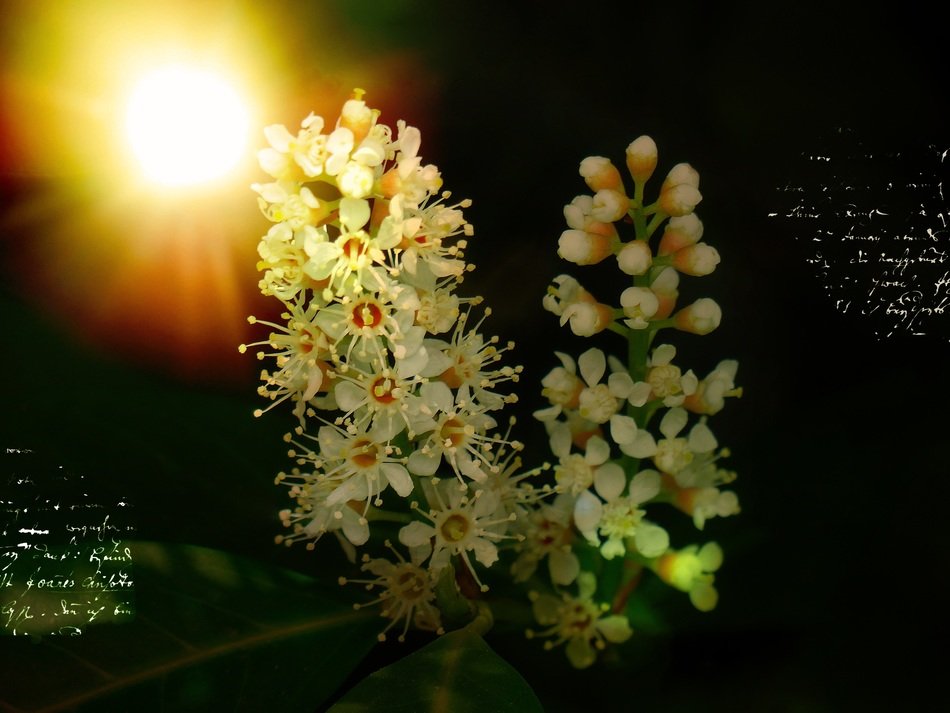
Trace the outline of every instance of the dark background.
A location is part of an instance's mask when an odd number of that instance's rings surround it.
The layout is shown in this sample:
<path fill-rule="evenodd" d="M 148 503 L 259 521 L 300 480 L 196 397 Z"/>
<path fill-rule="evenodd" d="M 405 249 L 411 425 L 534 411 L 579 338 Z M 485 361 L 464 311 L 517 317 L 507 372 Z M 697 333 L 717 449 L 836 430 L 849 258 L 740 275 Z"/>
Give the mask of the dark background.
<path fill-rule="evenodd" d="M 859 318 L 834 311 L 789 223 L 766 218 L 782 200 L 777 187 L 803 176 L 801 156 L 847 125 L 866 145 L 885 152 L 931 144 L 950 148 L 940 19 L 907 4 L 898 13 L 879 3 L 550 3 L 433 3 L 401 2 L 277 3 L 282 52 L 295 58 L 294 71 L 277 79 L 285 100 L 264 121 L 294 124 L 310 110 L 306 93 L 319 85 L 328 108 L 347 98 L 347 81 L 358 81 L 389 124 L 402 117 L 423 128 L 423 157 L 437 164 L 454 195 L 475 200 L 467 215 L 477 230 L 467 257 L 479 267 L 461 289 L 484 296 L 494 312 L 485 330 L 518 342 L 512 359 L 525 365 L 519 406 L 523 441 L 541 437 L 529 414 L 542 405 L 536 384 L 554 364 L 553 347 L 578 353 L 589 346 L 561 330 L 539 302 L 551 277 L 569 271 L 607 299 L 613 278 L 570 266 L 555 256 L 563 205 L 585 189 L 576 165 L 586 155 L 606 155 L 621 164 L 625 145 L 644 132 L 658 141 L 661 172 L 685 160 L 700 170 L 706 240 L 719 248 L 723 261 L 714 276 L 684 283 L 683 295 L 714 297 L 724 308 L 723 326 L 709 337 L 674 336 L 684 362 L 703 375 L 722 358 L 737 357 L 744 394 L 711 422 L 721 443 L 730 446 L 743 512 L 739 517 L 710 523 L 703 536 L 720 540 L 726 552 L 717 611 L 702 616 L 672 592 L 658 607 L 673 629 L 631 645 L 628 664 L 568 675 L 565 659 L 499 638 L 491 643 L 520 669 L 550 709 L 817 711 L 890 709 L 918 704 L 940 689 L 948 577 L 946 418 L 948 337 L 946 322 L 926 337 L 900 333 L 881 340 Z M 120 339 L 125 323 L 96 322 L 44 268 L 53 233 L 94 207 L 98 193 L 82 189 L 84 175 L 31 171 L 18 152 L 19 135 L 7 118 L 1 180 L 4 217 L 1 223 L 2 445 L 32 448 L 136 502 L 139 537 L 210 545 L 312 571 L 337 555 L 329 541 L 314 554 L 273 548 L 277 510 L 287 502 L 271 476 L 286 465 L 280 438 L 290 416 L 279 411 L 254 421 L 257 364 L 211 338 L 192 351 L 169 347 L 174 336 L 158 331 L 145 341 Z M 219 210 L 248 216 L 234 231 L 251 310 L 266 310 L 253 300 L 256 237 L 266 228 L 249 190 L 217 197 Z M 321 39 L 354 60 L 343 81 L 315 59 Z M 147 291 L 159 294 L 170 285 L 153 275 Z M 71 265 L 71 270 L 97 272 L 92 263 Z M 527 455 L 539 462 L 546 453 L 534 446 Z M 221 3 L 222 14 L 243 5 Z"/>

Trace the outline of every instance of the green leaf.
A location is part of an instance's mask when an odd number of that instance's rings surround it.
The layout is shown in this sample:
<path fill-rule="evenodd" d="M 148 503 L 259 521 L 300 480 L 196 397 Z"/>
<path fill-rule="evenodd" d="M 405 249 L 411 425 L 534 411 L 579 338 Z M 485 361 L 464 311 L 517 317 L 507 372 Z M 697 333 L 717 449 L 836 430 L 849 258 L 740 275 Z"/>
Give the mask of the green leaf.
<path fill-rule="evenodd" d="M 411 655 L 371 675 L 350 691 L 331 709 L 329 713 L 354 713 L 384 711 L 391 713 L 467 713 L 542 712 L 542 706 L 529 686 L 519 673 L 492 650 L 481 637 L 465 628 L 445 635 Z"/>
<path fill-rule="evenodd" d="M 139 711 L 312 711 L 333 693 L 374 644 L 380 625 L 371 612 L 356 612 L 336 585 L 319 584 L 311 578 L 218 551 L 201 547 L 132 542 L 135 618 L 130 622 L 84 626 L 81 636 L 46 636 L 38 643 L 23 635 L 0 638 L 0 666 L 4 681 L 0 695 L 0 709 L 17 711 L 104 710 Z"/>

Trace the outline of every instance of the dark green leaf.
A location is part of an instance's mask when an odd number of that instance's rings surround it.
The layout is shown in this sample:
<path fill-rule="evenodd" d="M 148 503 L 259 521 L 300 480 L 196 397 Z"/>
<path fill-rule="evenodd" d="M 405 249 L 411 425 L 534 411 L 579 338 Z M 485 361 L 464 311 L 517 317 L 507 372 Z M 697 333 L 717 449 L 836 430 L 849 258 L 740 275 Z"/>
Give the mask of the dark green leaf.
<path fill-rule="evenodd" d="M 370 612 L 355 612 L 343 593 L 301 575 L 207 548 L 131 542 L 135 591 L 135 618 L 129 623 L 90 624 L 78 636 L 46 636 L 39 644 L 24 636 L 0 638 L 0 666 L 4 681 L 0 695 L 0 709 L 20 711 L 59 711 L 87 705 L 89 710 L 156 711 L 312 711 L 326 699 L 373 646 L 379 625 Z"/>
<path fill-rule="evenodd" d="M 529 713 L 542 711 L 540 703 L 529 686 L 516 670 L 496 654 L 478 635 L 464 629 L 445 635 L 411 655 L 371 675 L 344 696 L 342 700 L 330 709 L 331 713 L 356 713 L 382 711 L 389 713 L 502 713 L 507 711 Z"/>

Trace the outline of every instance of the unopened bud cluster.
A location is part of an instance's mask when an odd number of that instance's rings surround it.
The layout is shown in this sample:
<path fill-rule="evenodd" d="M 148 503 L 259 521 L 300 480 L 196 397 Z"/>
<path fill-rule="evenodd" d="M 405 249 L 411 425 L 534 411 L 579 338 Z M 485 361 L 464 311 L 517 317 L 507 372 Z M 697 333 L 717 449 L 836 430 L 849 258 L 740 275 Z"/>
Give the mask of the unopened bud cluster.
<path fill-rule="evenodd" d="M 567 225 L 558 242 L 558 255 L 579 266 L 593 265 L 612 258 L 632 283 L 611 301 L 602 301 L 571 275 L 556 276 L 542 303 L 578 336 L 589 337 L 608 330 L 624 338 L 624 361 L 591 347 L 576 358 L 558 351 L 559 365 L 541 381 L 549 405 L 534 415 L 546 424 L 555 464 L 556 499 L 537 508 L 514 572 L 525 581 L 546 558 L 551 591 L 530 593 L 535 615 L 545 630 L 528 632 L 529 637 L 545 636 L 547 648 L 563 643 L 568 657 L 577 668 L 592 664 L 599 648 L 626 640 L 633 633 L 625 613 L 643 572 L 648 570 L 673 587 L 688 594 L 695 607 L 706 612 L 717 604 L 714 576 L 722 561 L 722 549 L 714 542 L 674 549 L 667 532 L 649 514 L 670 506 L 689 515 L 698 530 L 710 519 L 739 513 L 738 497 L 722 487 L 736 477 L 717 463 L 724 454 L 706 420 L 723 408 L 725 398 L 741 394 L 734 383 L 738 362 L 725 360 L 703 379 L 675 364 L 676 347 L 655 339 L 666 328 L 703 336 L 719 327 L 722 310 L 712 298 L 701 298 L 679 307 L 680 276 L 699 277 L 713 273 L 720 260 L 717 250 L 703 241 L 703 224 L 694 212 L 701 199 L 698 171 L 684 162 L 671 168 L 652 203 L 644 202 L 645 187 L 657 167 L 657 147 L 651 138 L 643 135 L 628 146 L 625 159 L 633 190 L 608 158 L 590 157 L 580 163 L 580 174 L 593 194 L 576 196 L 563 210 Z M 593 559 L 602 562 L 591 569 L 615 571 L 600 584 L 579 562 Z"/>

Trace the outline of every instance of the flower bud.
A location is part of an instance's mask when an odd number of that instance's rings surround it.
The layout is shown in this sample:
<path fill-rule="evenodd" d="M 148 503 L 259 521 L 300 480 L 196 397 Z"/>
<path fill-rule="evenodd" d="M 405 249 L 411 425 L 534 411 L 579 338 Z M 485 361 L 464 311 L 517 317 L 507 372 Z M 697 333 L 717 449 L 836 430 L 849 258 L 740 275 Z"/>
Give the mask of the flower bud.
<path fill-rule="evenodd" d="M 627 166 L 635 182 L 644 183 L 652 176 L 657 164 L 657 146 L 651 137 L 644 135 L 638 138 L 629 145 L 626 150 L 626 160 Z"/>
<path fill-rule="evenodd" d="M 691 213 L 702 199 L 701 194 L 697 188 L 684 184 L 680 184 L 661 192 L 659 199 L 659 207 L 662 212 L 671 216 L 683 216 Z"/>
<path fill-rule="evenodd" d="M 704 276 L 712 273 L 720 261 L 719 252 L 713 247 L 703 242 L 696 245 L 689 246 L 677 251 L 673 256 L 673 265 L 679 272 L 693 276 Z"/>
<path fill-rule="evenodd" d="M 558 255 L 564 259 L 579 265 L 589 265 L 598 263 L 612 253 L 612 241 L 604 236 L 585 232 L 581 230 L 565 230 L 559 239 Z"/>
<path fill-rule="evenodd" d="M 593 297 L 584 289 L 576 279 L 566 274 L 562 274 L 553 279 L 553 285 L 548 287 L 547 293 L 542 300 L 543 308 L 561 317 L 564 312 L 572 303 L 580 301 L 594 301 Z"/>
<path fill-rule="evenodd" d="M 593 204 L 593 198 L 588 195 L 582 195 L 574 198 L 571 203 L 564 206 L 564 217 L 569 227 L 574 229 L 585 230 Z"/>
<path fill-rule="evenodd" d="M 667 267 L 662 271 L 652 283 L 650 287 L 659 300 L 659 307 L 655 316 L 656 319 L 665 319 L 672 313 L 678 298 L 679 273 L 672 267 Z"/>
<path fill-rule="evenodd" d="M 354 138 L 354 143 L 358 144 L 365 138 L 373 124 L 374 116 L 372 111 L 361 98 L 365 91 L 358 89 L 354 91 L 354 98 L 347 101 L 343 105 L 339 122 L 339 126 L 348 128 L 352 131 Z"/>
<path fill-rule="evenodd" d="M 688 185 L 698 189 L 699 187 L 699 174 L 689 163 L 679 163 L 672 168 L 665 179 L 661 187 L 661 192 L 678 185 Z"/>
<path fill-rule="evenodd" d="M 703 234 L 703 224 L 693 212 L 683 216 L 670 218 L 659 243 L 657 254 L 662 255 L 673 253 L 682 248 L 699 242 Z"/>
<path fill-rule="evenodd" d="M 354 198 L 365 198 L 372 193 L 375 178 L 372 169 L 354 161 L 350 161 L 343 168 L 337 178 L 338 187 L 343 196 Z"/>
<path fill-rule="evenodd" d="M 583 159 L 578 170 L 590 189 L 596 192 L 605 189 L 623 191 L 622 179 L 619 172 L 608 158 L 596 156 Z"/>
<path fill-rule="evenodd" d="M 635 276 L 644 274 L 648 271 L 652 264 L 652 253 L 647 242 L 640 240 L 633 240 L 623 246 L 617 255 L 617 260 L 620 270 L 626 274 Z"/>
<path fill-rule="evenodd" d="M 642 287 L 629 287 L 621 295 L 620 300 L 624 315 L 629 318 L 624 322 L 632 329 L 644 329 L 648 326 L 648 322 L 656 313 L 659 306 L 659 300 L 652 290 Z"/>
<path fill-rule="evenodd" d="M 722 313 L 719 305 L 713 300 L 709 298 L 701 298 L 681 310 L 674 315 L 674 326 L 679 330 L 699 335 L 704 335 L 710 333 L 720 325 Z"/>
<path fill-rule="evenodd" d="M 687 163 L 680 163 L 673 167 L 661 186 L 661 193 L 659 199 L 659 205 L 662 212 L 673 217 L 684 216 L 692 212 L 697 204 L 703 199 L 699 191 L 699 173 Z"/>
<path fill-rule="evenodd" d="M 583 301 L 573 303 L 566 308 L 561 316 L 560 322 L 562 326 L 569 321 L 571 329 L 575 335 L 585 337 L 593 336 L 607 328 L 613 319 L 613 311 L 611 307 L 600 303 Z"/>
<path fill-rule="evenodd" d="M 615 190 L 607 189 L 597 191 L 593 199 L 593 203 L 591 212 L 591 216 L 595 220 L 603 222 L 611 222 L 619 220 L 625 216 L 629 208 L 629 200 L 626 195 Z"/>

